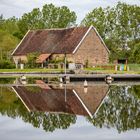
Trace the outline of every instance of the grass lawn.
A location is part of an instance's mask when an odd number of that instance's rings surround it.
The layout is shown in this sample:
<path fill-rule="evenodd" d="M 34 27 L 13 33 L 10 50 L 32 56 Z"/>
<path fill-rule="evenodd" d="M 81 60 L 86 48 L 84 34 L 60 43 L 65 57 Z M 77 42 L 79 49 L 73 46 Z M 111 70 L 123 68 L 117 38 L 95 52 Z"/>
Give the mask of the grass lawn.
<path fill-rule="evenodd" d="M 16 73 L 20 72 L 18 73 L 23 72 L 27 73 L 28 72 L 33 72 L 31 73 L 36 72 L 42 72 L 40 73 L 47 72 L 62 72 L 65 70 L 61 69 L 0 69 L 0 72 L 14 72 L 12 73 L 16 72 Z"/>
<path fill-rule="evenodd" d="M 128 64 L 129 68 L 129 71 L 121 71 L 119 70 L 115 71 L 114 68 L 114 64 L 109 64 L 104 66 L 113 66 L 113 69 L 108 69 L 110 68 L 106 69 L 105 68 L 101 66 L 102 67 L 98 66 L 100 67 L 89 68 L 87 68 L 84 70 L 91 72 L 103 73 L 112 74 L 140 74 L 140 64 Z M 120 66 L 119 64 L 118 66 Z"/>
<path fill-rule="evenodd" d="M 128 65 L 129 67 L 129 71 L 118 71 L 120 70 L 116 71 L 115 72 L 114 67 L 108 67 L 110 68 L 104 67 L 102 67 L 98 66 L 100 67 L 85 68 L 83 71 L 83 73 L 87 73 L 87 74 L 91 73 L 104 74 L 140 74 L 140 64 L 130 64 Z M 43 68 L 45 69 L 40 68 L 37 68 L 33 69 L 21 69 L 23 70 L 19 69 L 0 69 L 0 73 L 10 72 L 15 73 L 23 73 L 21 72 L 26 73 L 58 73 L 56 72 L 60 73 L 64 73 L 64 69 L 51 69 Z M 114 66 L 114 64 L 109 64 L 106 66 L 112 66 L 110 65 Z"/>
<path fill-rule="evenodd" d="M 55 73 L 59 72 L 61 73 L 65 71 L 62 69 L 22 69 L 24 70 L 18 69 L 0 69 L 0 73 L 12 72 L 13 73 L 22 73 L 20 72 L 27 73 L 48 73 L 46 72 L 51 73 Z M 85 73 L 89 74 L 88 73 L 107 74 L 140 74 L 140 70 L 137 70 L 133 71 L 135 70 L 126 71 L 122 71 L 108 70 L 104 70 L 92 68 L 86 68 L 85 70 L 84 68 L 84 73 Z"/>
<path fill-rule="evenodd" d="M 96 70 L 88 69 L 84 69 L 88 71 L 86 72 L 90 72 L 102 74 L 140 74 L 140 71 L 122 71 L 108 70 Z"/>

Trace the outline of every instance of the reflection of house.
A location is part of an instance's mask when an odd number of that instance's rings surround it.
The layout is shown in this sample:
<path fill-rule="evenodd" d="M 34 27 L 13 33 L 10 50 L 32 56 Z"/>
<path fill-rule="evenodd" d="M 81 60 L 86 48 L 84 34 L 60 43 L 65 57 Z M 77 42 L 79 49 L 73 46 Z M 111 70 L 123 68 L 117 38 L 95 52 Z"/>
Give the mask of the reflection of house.
<path fill-rule="evenodd" d="M 76 87 L 69 89 L 49 89 L 37 87 L 22 87 L 24 86 L 13 87 L 14 90 L 26 107 L 29 111 L 35 111 L 54 112 L 65 113 L 81 115 L 87 116 L 88 115 L 91 117 L 97 110 L 102 102 L 103 98 L 104 99 L 108 92 L 108 86 L 106 85 L 98 85 L 100 86 L 95 86 L 89 87 L 88 91 L 86 94 L 82 88 L 74 86 Z"/>
<path fill-rule="evenodd" d="M 91 114 L 94 114 L 98 108 L 99 106 L 102 102 L 102 101 L 105 97 L 109 91 L 108 92 L 109 88 L 108 85 L 104 84 L 94 84 L 96 85 L 92 84 L 94 85 L 88 87 L 87 90 L 86 94 L 83 87 L 82 89 L 80 85 L 78 87 L 78 85 L 73 87 L 73 88 L 79 97 L 83 102 L 88 109 Z"/>
<path fill-rule="evenodd" d="M 46 90 L 47 89 L 39 89 L 41 90 L 37 93 L 35 93 L 30 90 L 29 91 L 27 87 L 19 86 L 18 87 L 14 87 L 14 89 L 29 111 L 39 111 L 56 112 L 61 112 L 73 114 L 85 115 L 89 115 L 87 113 L 81 105 L 77 98 L 75 96 L 72 90 L 67 90 L 67 101 L 65 101 L 65 93 L 63 89 L 58 89 L 54 90 L 50 89 Z"/>
<path fill-rule="evenodd" d="M 40 55 L 38 56 L 37 63 L 47 63 L 51 60 L 59 61 L 64 59 L 64 55 L 67 54 L 67 60 L 76 64 L 81 64 L 85 65 L 88 63 L 89 65 L 102 64 L 108 63 L 109 51 L 102 39 L 96 30 L 93 26 L 89 27 L 77 27 L 65 29 L 52 29 L 32 30 L 27 32 L 27 33 L 21 42 L 12 53 L 15 63 L 20 60 L 27 61 L 27 54 L 35 52 L 39 53 Z"/>

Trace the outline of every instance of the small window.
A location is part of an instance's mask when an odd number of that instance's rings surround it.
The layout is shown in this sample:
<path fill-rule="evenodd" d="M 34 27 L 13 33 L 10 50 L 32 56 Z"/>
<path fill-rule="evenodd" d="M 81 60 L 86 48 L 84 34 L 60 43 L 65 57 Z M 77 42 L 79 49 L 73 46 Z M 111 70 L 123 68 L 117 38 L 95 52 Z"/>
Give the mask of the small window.
<path fill-rule="evenodd" d="M 83 69 L 83 64 L 79 63 L 76 63 L 75 65 L 76 69 Z"/>

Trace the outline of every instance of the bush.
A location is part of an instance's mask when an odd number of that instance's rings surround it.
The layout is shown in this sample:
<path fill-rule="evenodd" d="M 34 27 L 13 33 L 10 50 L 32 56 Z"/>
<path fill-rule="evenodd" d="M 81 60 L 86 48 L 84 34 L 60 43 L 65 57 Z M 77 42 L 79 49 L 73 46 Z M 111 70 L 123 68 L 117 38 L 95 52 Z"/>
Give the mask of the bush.
<path fill-rule="evenodd" d="M 39 53 L 35 52 L 33 53 L 29 53 L 27 56 L 28 62 L 26 64 L 26 68 L 35 68 L 39 67 L 39 64 L 36 63 L 36 61 L 39 55 Z"/>
<path fill-rule="evenodd" d="M 1 60 L 0 63 L 0 69 L 11 69 L 15 68 L 15 63 L 14 65 L 11 61 L 7 60 Z"/>

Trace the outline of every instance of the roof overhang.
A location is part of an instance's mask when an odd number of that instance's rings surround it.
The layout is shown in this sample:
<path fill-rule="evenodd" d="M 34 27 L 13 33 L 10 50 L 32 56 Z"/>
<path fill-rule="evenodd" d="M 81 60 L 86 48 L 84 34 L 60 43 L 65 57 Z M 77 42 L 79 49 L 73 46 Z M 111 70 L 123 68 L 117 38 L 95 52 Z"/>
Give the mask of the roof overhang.
<path fill-rule="evenodd" d="M 36 63 L 42 63 L 52 54 L 43 54 L 39 55 L 39 56 L 36 61 Z"/>

